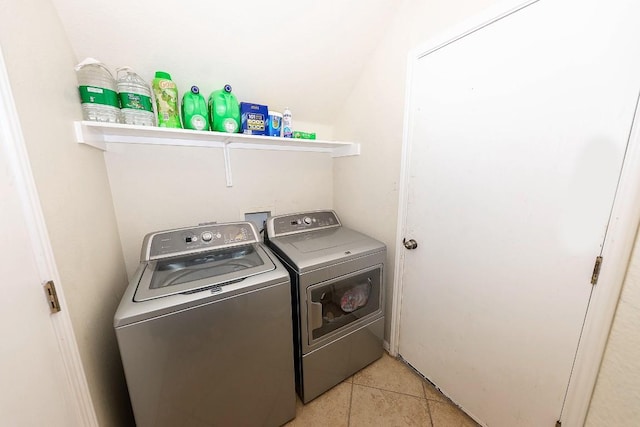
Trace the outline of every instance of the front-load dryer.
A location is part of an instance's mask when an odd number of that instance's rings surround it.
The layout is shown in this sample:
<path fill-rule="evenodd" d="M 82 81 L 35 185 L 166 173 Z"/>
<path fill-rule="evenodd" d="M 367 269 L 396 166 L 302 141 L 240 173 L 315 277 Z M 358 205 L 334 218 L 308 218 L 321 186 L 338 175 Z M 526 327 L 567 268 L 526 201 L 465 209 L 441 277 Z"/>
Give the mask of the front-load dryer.
<path fill-rule="evenodd" d="M 325 210 L 268 217 L 265 240 L 274 253 L 281 259 L 291 273 L 296 381 L 296 388 L 303 402 L 308 402 L 382 356 L 384 325 L 384 265 L 386 257 L 386 247 L 383 243 L 363 234 L 343 226 L 334 211 Z"/>
<path fill-rule="evenodd" d="M 255 226 L 247 221 L 194 227 L 151 233 L 144 238 L 140 264 L 124 294 L 115 316 L 114 325 L 137 427 L 181 426 L 279 426 L 295 417 L 295 398 L 289 273 L 259 240 Z"/>

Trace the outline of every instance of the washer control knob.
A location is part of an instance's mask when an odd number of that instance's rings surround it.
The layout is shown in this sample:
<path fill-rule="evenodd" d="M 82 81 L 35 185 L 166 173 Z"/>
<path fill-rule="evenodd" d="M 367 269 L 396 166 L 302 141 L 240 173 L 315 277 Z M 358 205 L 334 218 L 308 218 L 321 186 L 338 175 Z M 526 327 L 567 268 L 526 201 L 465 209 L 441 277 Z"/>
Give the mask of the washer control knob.
<path fill-rule="evenodd" d="M 212 240 L 213 236 L 212 232 L 206 231 L 202 233 L 201 237 L 203 241 L 208 242 Z"/>
<path fill-rule="evenodd" d="M 303 220 L 304 224 L 309 225 L 312 223 L 312 219 L 309 217 L 304 217 Z"/>

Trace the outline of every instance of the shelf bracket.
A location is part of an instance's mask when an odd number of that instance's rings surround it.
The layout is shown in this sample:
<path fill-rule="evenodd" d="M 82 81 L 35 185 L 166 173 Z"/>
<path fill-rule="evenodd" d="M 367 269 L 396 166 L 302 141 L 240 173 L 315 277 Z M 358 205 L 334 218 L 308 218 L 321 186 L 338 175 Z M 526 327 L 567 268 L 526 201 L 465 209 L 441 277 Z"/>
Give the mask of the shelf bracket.
<path fill-rule="evenodd" d="M 231 166 L 230 155 L 229 144 L 225 143 L 223 147 L 224 162 L 226 181 L 226 186 L 228 187 L 233 187 L 232 178 Z"/>
<path fill-rule="evenodd" d="M 88 128 L 83 128 L 83 122 L 74 122 L 74 129 L 76 136 L 77 142 L 88 145 L 103 151 L 107 150 L 106 144 L 96 135 L 91 133 L 91 130 Z"/>

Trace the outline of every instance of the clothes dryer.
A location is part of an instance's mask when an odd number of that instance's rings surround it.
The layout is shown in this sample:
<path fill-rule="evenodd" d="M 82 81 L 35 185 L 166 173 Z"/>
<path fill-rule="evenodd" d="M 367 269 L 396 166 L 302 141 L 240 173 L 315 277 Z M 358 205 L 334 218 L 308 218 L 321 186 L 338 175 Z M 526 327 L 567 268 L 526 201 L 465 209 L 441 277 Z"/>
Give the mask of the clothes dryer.
<path fill-rule="evenodd" d="M 296 390 L 305 404 L 382 356 L 384 325 L 384 265 L 386 257 L 386 247 L 383 243 L 343 226 L 333 210 L 324 210 L 268 217 L 265 238 L 268 245 L 287 267 L 291 274 L 296 382 Z"/>

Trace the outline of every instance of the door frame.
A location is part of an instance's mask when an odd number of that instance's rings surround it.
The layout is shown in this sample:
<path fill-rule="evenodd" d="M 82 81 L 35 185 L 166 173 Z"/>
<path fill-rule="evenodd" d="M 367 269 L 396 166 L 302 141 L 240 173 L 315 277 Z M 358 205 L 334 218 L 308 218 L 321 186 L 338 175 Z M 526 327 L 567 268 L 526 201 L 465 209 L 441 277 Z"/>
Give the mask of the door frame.
<path fill-rule="evenodd" d="M 61 280 L 57 268 L 41 206 L 33 176 L 16 106 L 12 92 L 3 52 L 0 46 L 0 123 L 0 141 L 6 152 L 11 171 L 16 181 L 16 187 L 21 203 L 24 217 L 30 236 L 30 241 L 39 276 L 42 284 L 50 279 L 54 281 L 58 298 L 63 310 L 50 316 L 51 325 L 56 337 L 59 351 L 62 357 L 65 369 L 66 383 L 59 386 L 66 388 L 61 394 L 71 397 L 68 402 L 75 419 L 70 421 L 68 425 L 87 426 L 99 426 L 85 375 L 67 307 Z M 43 289 L 42 302 L 42 309 L 47 311 L 47 303 Z"/>
<path fill-rule="evenodd" d="M 623 162 L 622 169 L 602 250 L 603 263 L 598 282 L 593 289 L 584 324 L 561 418 L 563 424 L 571 426 L 584 424 L 606 346 L 640 221 L 640 107 L 637 101 L 634 116 L 629 133 L 627 148 Z M 421 58 L 482 28 L 542 0 L 507 0 L 481 14 L 435 37 L 411 51 L 408 56 L 405 95 L 405 105 L 396 241 L 401 242 L 405 237 L 411 152 L 410 136 L 410 125 L 413 119 L 410 108 L 414 66 Z M 400 317 L 402 306 L 404 257 L 405 252 L 399 243 L 395 255 L 394 285 L 391 320 L 390 353 L 395 356 L 399 353 Z"/>

